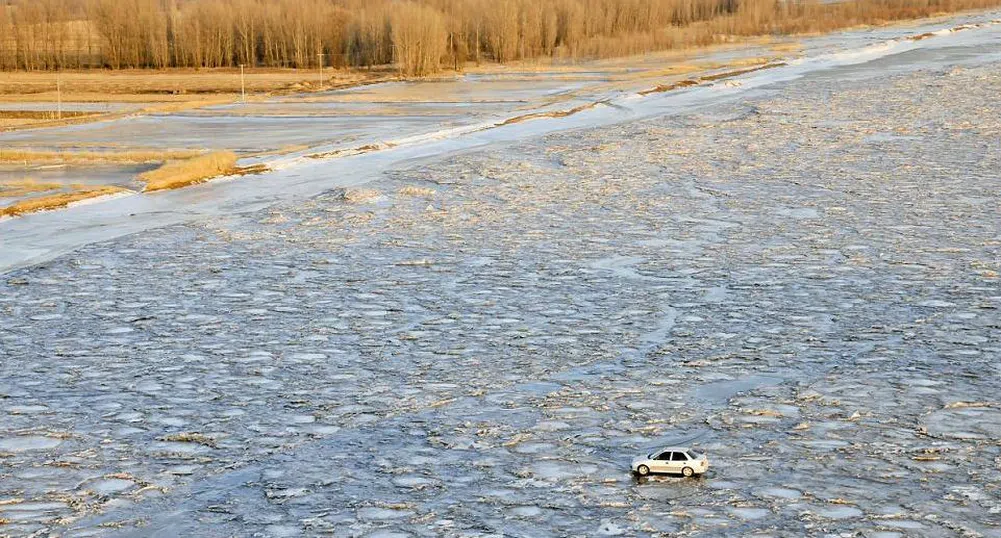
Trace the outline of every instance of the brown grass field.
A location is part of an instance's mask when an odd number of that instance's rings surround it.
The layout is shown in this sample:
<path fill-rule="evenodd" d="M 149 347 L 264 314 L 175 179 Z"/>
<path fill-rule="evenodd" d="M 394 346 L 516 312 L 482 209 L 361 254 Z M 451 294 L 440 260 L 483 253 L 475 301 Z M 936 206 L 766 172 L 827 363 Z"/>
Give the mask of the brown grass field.
<path fill-rule="evenodd" d="M 40 110 L 0 110 L 0 121 L 5 119 L 20 120 L 53 120 L 65 118 L 75 118 L 86 117 L 101 114 L 98 112 L 76 111 Z"/>
<path fill-rule="evenodd" d="M 128 102 L 151 103 L 163 102 L 174 103 L 200 99 L 199 95 L 225 95 L 237 98 L 241 92 L 240 70 L 236 68 L 190 69 L 186 68 L 171 68 L 159 70 L 140 69 L 118 70 L 76 70 L 55 72 L 37 71 L 30 72 L 18 71 L 0 72 L 0 95 L 4 101 L 28 102 L 33 101 L 55 102 L 58 81 L 65 101 L 88 102 Z M 245 70 L 244 79 L 247 94 L 270 94 L 289 91 L 305 91 L 320 88 L 320 75 L 317 69 L 248 69 Z M 323 85 L 325 89 L 341 87 L 383 79 L 388 80 L 393 72 L 373 70 L 335 70 L 327 68 L 323 74 Z"/>
<path fill-rule="evenodd" d="M 169 113 L 240 101 L 242 97 L 240 69 L 218 68 L 214 69 L 114 70 L 78 70 L 55 73 L 42 71 L 0 71 L 0 131 L 75 124 L 135 115 Z M 364 84 L 397 79 L 392 72 L 373 70 L 355 71 L 326 69 L 321 84 L 319 70 L 279 69 L 246 69 L 243 77 L 248 102 L 266 96 L 344 88 Z M 127 105 L 123 110 L 110 109 L 106 112 L 81 112 L 63 111 L 61 119 L 57 117 L 57 103 L 60 99 L 63 103 L 107 103 L 111 105 Z M 3 103 L 45 103 L 51 106 L 46 110 L 3 110 Z"/>
<path fill-rule="evenodd" d="M 4 148 L 0 147 L 0 163 L 15 164 L 27 163 L 34 164 L 101 164 L 105 163 L 136 164 L 157 163 L 170 160 L 189 159 L 199 156 L 202 152 L 191 150 L 180 150 L 146 151 L 142 150 L 117 152 L 111 151 L 39 151 Z"/>

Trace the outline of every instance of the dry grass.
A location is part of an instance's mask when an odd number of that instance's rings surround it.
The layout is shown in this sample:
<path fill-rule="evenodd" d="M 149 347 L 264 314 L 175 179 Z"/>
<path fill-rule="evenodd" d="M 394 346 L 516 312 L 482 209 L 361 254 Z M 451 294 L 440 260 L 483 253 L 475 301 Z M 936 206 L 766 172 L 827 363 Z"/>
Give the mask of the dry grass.
<path fill-rule="evenodd" d="M 57 110 L 0 110 L 0 120 L 8 119 L 47 120 L 82 117 L 98 115 L 99 113 L 95 112 L 79 111 L 64 111 L 60 112 Z"/>
<path fill-rule="evenodd" d="M 0 208 L 0 217 L 11 217 L 41 211 L 63 208 L 80 201 L 129 191 L 123 188 L 114 186 L 104 186 L 95 188 L 88 188 L 72 192 L 62 193 L 22 200 L 11 205 Z"/>
<path fill-rule="evenodd" d="M 147 151 L 142 150 L 117 152 L 113 151 L 41 151 L 0 148 L 0 163 L 13 163 L 17 164 L 26 163 L 88 164 L 101 163 L 137 164 L 164 162 L 168 160 L 181 159 L 189 159 L 202 154 L 198 150 L 181 150 Z"/>
<path fill-rule="evenodd" d="M 47 118 L 45 114 L 40 114 L 35 117 L 6 117 L 0 116 L 0 131 L 8 131 L 41 127 L 47 127 L 73 125 L 94 121 L 101 119 L 109 119 L 114 116 L 99 113 L 63 114 L 61 118 L 55 113 L 51 113 Z"/>
<path fill-rule="evenodd" d="M 218 151 L 185 160 L 168 162 L 159 168 L 139 175 L 138 179 L 146 183 L 145 191 L 149 192 L 179 188 L 203 182 L 215 177 L 231 174 L 238 171 L 236 165 L 237 157 L 235 153 L 227 151 Z"/>
<path fill-rule="evenodd" d="M 22 179 L 18 180 L 0 182 L 0 197 L 20 197 L 41 192 L 45 192 L 60 189 L 64 186 L 57 183 L 42 183 L 32 179 Z"/>
<path fill-rule="evenodd" d="M 103 102 L 176 103 L 205 100 L 209 96 L 225 95 L 230 98 L 239 97 L 241 90 L 240 70 L 230 68 L 200 69 L 127 70 L 118 71 L 96 70 L 63 71 L 58 74 L 64 102 Z M 244 78 L 248 95 L 278 93 L 319 89 L 316 71 L 287 69 L 246 69 Z M 42 72 L 0 72 L 0 94 L 7 100 L 23 102 L 55 102 L 57 97 L 55 73 Z M 393 73 L 389 71 L 363 71 L 329 70 L 324 73 L 324 89 L 337 88 L 362 83 L 393 79 Z"/>

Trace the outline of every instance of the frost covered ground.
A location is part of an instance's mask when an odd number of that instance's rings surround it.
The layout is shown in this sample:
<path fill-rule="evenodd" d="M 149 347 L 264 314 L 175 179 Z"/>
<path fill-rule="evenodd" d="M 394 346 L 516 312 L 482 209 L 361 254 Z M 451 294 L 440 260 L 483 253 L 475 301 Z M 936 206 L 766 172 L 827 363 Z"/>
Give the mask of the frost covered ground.
<path fill-rule="evenodd" d="M 0 534 L 166 536 L 649 536 L 664 535 L 1001 536 L 1001 180 L 1001 62 L 850 79 L 831 71 L 694 113 L 563 133 L 420 162 L 364 185 L 244 215 L 171 226 L 81 248 L 48 263 L 5 274 L 0 287 Z M 653 446 L 690 442 L 708 452 L 712 469 L 703 479 L 634 479 L 628 461 Z"/>

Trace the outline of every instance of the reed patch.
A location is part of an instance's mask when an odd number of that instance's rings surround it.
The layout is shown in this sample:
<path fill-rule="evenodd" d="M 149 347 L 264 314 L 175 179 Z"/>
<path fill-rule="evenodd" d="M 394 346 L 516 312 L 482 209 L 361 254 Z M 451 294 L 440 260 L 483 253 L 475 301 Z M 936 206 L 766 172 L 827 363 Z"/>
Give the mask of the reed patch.
<path fill-rule="evenodd" d="M 179 188 L 203 182 L 213 178 L 239 172 L 236 165 L 237 157 L 235 153 L 228 151 L 218 151 L 183 160 L 168 162 L 159 168 L 139 175 L 137 179 L 145 183 L 144 191 L 149 192 Z"/>
<path fill-rule="evenodd" d="M 94 198 L 122 193 L 131 192 L 127 189 L 115 186 L 103 186 L 94 188 L 85 188 L 71 192 L 61 193 L 21 200 L 10 205 L 0 208 L 0 217 L 12 217 L 42 211 L 64 208 L 75 203 Z"/>

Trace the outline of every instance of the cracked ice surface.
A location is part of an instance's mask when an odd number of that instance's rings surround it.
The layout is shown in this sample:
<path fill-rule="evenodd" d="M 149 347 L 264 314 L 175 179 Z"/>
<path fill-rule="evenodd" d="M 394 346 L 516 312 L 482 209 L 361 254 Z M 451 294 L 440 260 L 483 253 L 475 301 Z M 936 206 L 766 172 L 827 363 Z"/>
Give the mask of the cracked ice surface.
<path fill-rule="evenodd" d="M 692 114 L 573 132 L 415 166 L 361 187 L 258 213 L 161 229 L 86 247 L 46 264 L 8 274 L 0 286 L 0 511 L 1 533 L 87 535 L 567 536 L 737 535 L 998 536 L 1001 531 L 1001 336 L 1001 219 L 996 218 L 1001 194 L 1001 64 L 934 70 L 832 85 L 830 77 L 805 78 L 770 94 Z M 713 468 L 703 479 L 632 479 L 627 462 L 654 445 L 691 442 L 708 453 Z"/>

